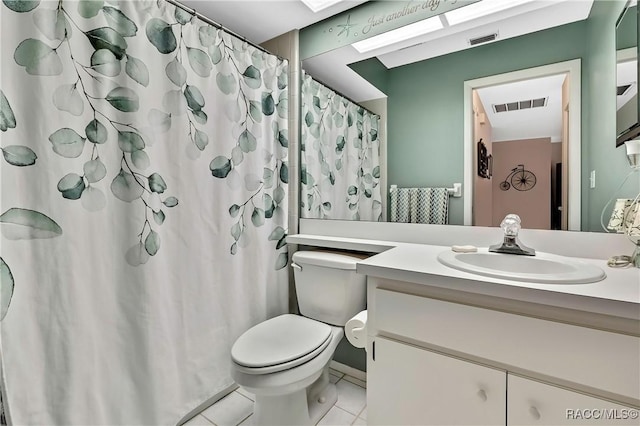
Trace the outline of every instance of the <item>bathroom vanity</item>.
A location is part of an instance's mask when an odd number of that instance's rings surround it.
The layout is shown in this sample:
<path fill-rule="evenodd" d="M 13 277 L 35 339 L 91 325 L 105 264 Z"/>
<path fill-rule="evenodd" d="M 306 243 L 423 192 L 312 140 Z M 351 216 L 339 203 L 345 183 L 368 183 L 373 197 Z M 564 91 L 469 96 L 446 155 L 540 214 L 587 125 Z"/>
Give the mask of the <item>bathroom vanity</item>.
<path fill-rule="evenodd" d="M 567 291 L 567 285 L 515 285 L 495 280 L 483 281 L 453 272 L 448 276 L 442 265 L 430 264 L 436 253 L 447 247 L 417 246 L 397 247 L 360 263 L 359 270 L 368 275 L 368 335 L 367 376 L 368 424 L 464 425 L 587 424 L 638 424 L 638 402 L 640 398 L 640 337 L 637 307 L 620 300 L 601 306 L 598 313 L 581 311 L 579 301 L 556 293 Z M 631 274 L 609 274 L 609 280 L 632 278 L 633 270 L 626 270 Z M 594 285 L 617 287 L 606 279 Z M 502 296 L 491 294 L 491 286 L 497 286 Z"/>
<path fill-rule="evenodd" d="M 358 272 L 367 275 L 368 306 L 367 379 L 367 422 L 371 425 L 413 424 L 418 425 L 526 425 L 594 424 L 607 425 L 639 424 L 640 396 L 640 271 L 634 268 L 620 269 L 607 268 L 605 259 L 576 259 L 603 268 L 607 276 L 604 280 L 589 284 L 535 284 L 481 276 L 448 267 L 437 261 L 438 254 L 450 250 L 450 246 L 365 240 L 332 236 L 292 236 L 293 243 L 379 253 L 357 264 Z"/>

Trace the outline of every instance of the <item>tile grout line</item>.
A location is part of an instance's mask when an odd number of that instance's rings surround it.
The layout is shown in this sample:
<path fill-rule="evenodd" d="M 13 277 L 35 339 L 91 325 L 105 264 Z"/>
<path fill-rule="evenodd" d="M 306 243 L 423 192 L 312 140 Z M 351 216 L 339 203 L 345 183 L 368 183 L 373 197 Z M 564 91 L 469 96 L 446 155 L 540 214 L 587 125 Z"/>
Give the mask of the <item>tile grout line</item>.
<path fill-rule="evenodd" d="M 320 423 L 324 418 L 328 416 L 329 412 L 330 411 L 334 409 L 340 410 L 341 411 L 351 416 L 354 414 L 336 405 L 333 405 L 330 410 L 320 419 L 316 425 Z M 358 419 L 357 415 L 354 419 L 354 421 Z M 349 424 L 353 424 L 353 421 L 352 423 Z"/>
<path fill-rule="evenodd" d="M 215 423 L 207 417 L 201 412 L 200 414 L 197 414 L 203 417 L 206 421 L 210 423 L 214 426 L 217 426 L 217 424 Z"/>
<path fill-rule="evenodd" d="M 365 386 L 362 386 L 358 383 L 351 382 L 350 380 L 346 379 L 347 376 L 356 380 L 360 380 L 341 372 L 336 372 L 339 374 L 331 374 L 338 379 L 336 381 L 334 384 L 336 384 L 345 379 L 344 381 L 365 390 L 366 392 L 366 383 L 364 380 Z M 366 422 L 367 421 L 360 417 L 366 408 L 367 407 L 366 402 L 364 406 L 360 411 L 356 414 L 335 404 L 334 407 L 350 415 L 355 416 L 354 420 L 351 424 L 353 425 L 359 419 L 361 419 Z M 240 392 L 236 389 L 230 393 L 237 393 L 245 399 L 253 403 L 256 402 L 246 395 Z M 203 414 L 204 410 L 198 414 L 202 416 L 205 420 L 213 426 L 217 426 L 217 424 Z M 240 424 L 245 421 L 254 414 L 253 409 L 248 416 L 242 418 L 236 426 Z"/>
<path fill-rule="evenodd" d="M 253 404 L 255 401 L 240 392 L 236 391 L 233 392 L 239 393 L 237 394 L 248 400 L 252 402 Z"/>
<path fill-rule="evenodd" d="M 244 422 L 245 421 L 250 417 L 253 415 L 253 409 L 252 412 L 248 415 L 240 420 L 235 426 L 237 426 Z"/>

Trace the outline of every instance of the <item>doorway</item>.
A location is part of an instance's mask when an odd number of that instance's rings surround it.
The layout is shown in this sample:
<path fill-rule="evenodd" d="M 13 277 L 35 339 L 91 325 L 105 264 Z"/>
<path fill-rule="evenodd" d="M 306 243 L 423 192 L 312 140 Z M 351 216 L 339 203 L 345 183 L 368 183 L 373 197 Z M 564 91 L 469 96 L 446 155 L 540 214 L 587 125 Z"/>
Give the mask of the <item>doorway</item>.
<path fill-rule="evenodd" d="M 562 229 L 562 184 L 563 146 L 566 140 L 563 130 L 563 106 L 569 102 L 563 88 L 569 81 L 567 73 L 555 75 L 489 86 L 473 90 L 474 132 L 473 138 L 476 142 L 476 158 L 486 157 L 491 168 L 490 173 L 480 173 L 476 170 L 474 177 L 473 224 L 481 226 L 499 226 L 503 218 L 510 213 L 517 213 L 529 229 Z"/>
<path fill-rule="evenodd" d="M 465 225 L 497 226 L 506 213 L 520 213 L 525 228 L 580 230 L 580 59 L 517 71 L 464 82 L 465 111 L 464 134 L 464 221 Z M 483 163 L 481 152 L 485 155 Z"/>

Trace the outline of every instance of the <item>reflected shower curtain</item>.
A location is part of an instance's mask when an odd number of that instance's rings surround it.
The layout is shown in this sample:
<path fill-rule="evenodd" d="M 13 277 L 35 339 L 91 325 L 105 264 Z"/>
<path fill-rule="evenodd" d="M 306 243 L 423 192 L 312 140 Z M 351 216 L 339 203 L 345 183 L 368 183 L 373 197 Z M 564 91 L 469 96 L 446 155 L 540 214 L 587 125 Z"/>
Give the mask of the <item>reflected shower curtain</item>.
<path fill-rule="evenodd" d="M 4 1 L 0 8 L 2 34 L 0 103 L 1 167 L 1 307 L 0 338 L 2 399 L 10 421 L 16 424 L 176 424 L 182 416 L 231 384 L 229 354 L 233 340 L 250 326 L 287 310 L 287 255 L 284 241 L 287 218 L 287 63 L 197 19 L 165 1 Z"/>
<path fill-rule="evenodd" d="M 381 188 L 379 184 L 380 174 L 380 142 L 378 138 L 378 127 L 379 117 L 347 99 L 305 74 L 303 78 L 301 101 L 302 106 L 301 143 L 301 218 L 315 218 L 378 221 L 382 220 Z"/>

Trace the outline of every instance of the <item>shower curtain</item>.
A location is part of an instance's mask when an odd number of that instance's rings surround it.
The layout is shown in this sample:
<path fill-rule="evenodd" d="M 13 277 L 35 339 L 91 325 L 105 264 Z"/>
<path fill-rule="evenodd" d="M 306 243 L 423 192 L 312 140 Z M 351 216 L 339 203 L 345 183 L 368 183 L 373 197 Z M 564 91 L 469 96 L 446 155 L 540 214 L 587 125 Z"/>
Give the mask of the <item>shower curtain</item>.
<path fill-rule="evenodd" d="M 2 399 L 10 421 L 16 424 L 175 424 L 189 411 L 231 385 L 229 353 L 234 340 L 250 326 L 287 310 L 287 257 L 285 240 L 287 217 L 287 63 L 201 21 L 164 0 L 110 1 L 76 1 L 4 0 L 0 6 L 1 38 L 0 86 L 1 184 L 0 342 Z"/>
<path fill-rule="evenodd" d="M 378 128 L 379 116 L 368 111 L 315 80 L 311 76 L 303 74 L 301 102 L 302 107 L 301 142 L 301 217 L 306 218 L 382 221 L 382 210 L 380 180 L 380 142 L 378 136 Z"/>

